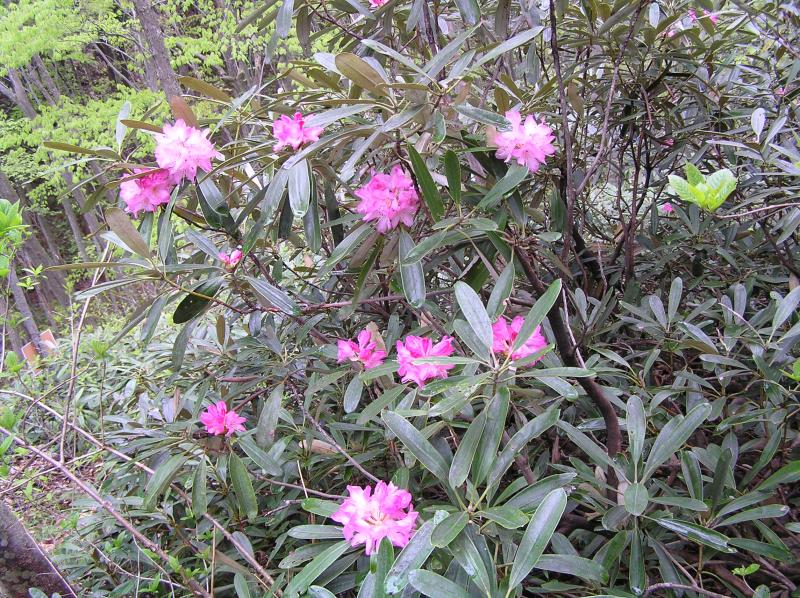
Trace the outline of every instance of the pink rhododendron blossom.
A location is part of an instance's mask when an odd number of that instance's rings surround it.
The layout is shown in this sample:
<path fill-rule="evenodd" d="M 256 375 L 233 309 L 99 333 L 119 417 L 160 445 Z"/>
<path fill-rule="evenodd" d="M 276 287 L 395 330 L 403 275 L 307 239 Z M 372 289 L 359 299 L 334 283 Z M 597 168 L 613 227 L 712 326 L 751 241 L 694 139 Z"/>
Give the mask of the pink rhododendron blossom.
<path fill-rule="evenodd" d="M 378 366 L 382 364 L 387 352 L 379 348 L 377 343 L 372 338 L 371 332 L 367 329 L 363 329 L 357 336 L 357 343 L 350 340 L 338 340 L 337 344 L 338 352 L 337 358 L 339 363 L 347 361 L 358 362 L 362 363 L 365 369 L 370 369 Z"/>
<path fill-rule="evenodd" d="M 718 20 L 718 16 L 716 13 L 712 13 L 706 10 L 704 10 L 704 16 L 706 16 L 715 26 Z"/>
<path fill-rule="evenodd" d="M 390 0 L 369 0 L 369 2 L 372 8 L 379 8 L 386 4 Z"/>
<path fill-rule="evenodd" d="M 239 262 L 243 256 L 242 250 L 235 250 L 229 255 L 223 252 L 219 253 L 218 257 L 221 262 L 223 262 L 228 269 L 233 269 Z"/>
<path fill-rule="evenodd" d="M 663 144 L 668 147 L 672 147 L 674 144 L 674 139 L 672 138 L 667 138 L 663 140 Z"/>
<path fill-rule="evenodd" d="M 323 131 L 323 127 L 306 127 L 303 115 L 297 111 L 292 119 L 286 115 L 281 115 L 280 118 L 273 123 L 273 133 L 278 141 L 274 147 L 275 152 L 280 151 L 289 145 L 296 151 L 302 144 L 318 141 Z"/>
<path fill-rule="evenodd" d="M 198 168 L 209 173 L 212 169 L 211 160 L 215 158 L 223 158 L 222 154 L 216 150 L 212 142 L 207 138 L 208 132 L 187 125 L 182 119 L 178 119 L 173 125 L 166 124 L 163 128 L 163 133 L 155 135 L 157 145 L 155 151 L 156 160 L 159 166 L 169 172 L 172 182 L 178 183 L 184 178 L 195 181 Z"/>
<path fill-rule="evenodd" d="M 356 208 L 356 212 L 362 214 L 365 221 L 377 220 L 376 228 L 379 232 L 384 233 L 397 227 L 401 222 L 407 226 L 411 226 L 419 205 L 419 197 L 412 180 L 399 165 L 395 165 L 392 169 L 390 174 L 374 174 L 366 186 L 360 188 L 355 191 L 355 196 L 361 200 Z"/>
<path fill-rule="evenodd" d="M 245 418 L 240 416 L 234 411 L 228 411 L 225 401 L 221 401 L 211 405 L 200 415 L 200 422 L 205 426 L 208 433 L 214 435 L 223 435 L 230 436 L 235 432 L 241 432 L 245 431 L 243 424 L 246 420 Z"/>
<path fill-rule="evenodd" d="M 536 172 L 547 157 L 555 153 L 555 149 L 552 143 L 554 139 L 551 128 L 543 122 L 537 122 L 533 116 L 528 115 L 523 122 L 521 114 L 517 111 L 507 111 L 505 117 L 511 124 L 511 130 L 499 132 L 490 131 L 488 142 L 498 148 L 496 156 L 506 162 L 516 161 L 520 166 L 525 166 L 532 172 Z"/>
<path fill-rule="evenodd" d="M 394 546 L 402 548 L 407 545 L 411 537 L 418 515 L 413 509 L 411 493 L 392 484 L 380 481 L 373 487 L 348 486 L 349 497 L 344 500 L 337 511 L 330 518 L 343 525 L 343 536 L 354 547 L 364 544 L 366 555 L 370 555 L 377 550 L 381 540 L 386 536 Z"/>
<path fill-rule="evenodd" d="M 153 169 L 145 176 L 125 181 L 120 184 L 120 196 L 126 205 L 126 211 L 137 216 L 140 211 L 153 212 L 161 205 L 169 203 L 172 186 L 169 173 L 160 169 Z M 144 169 L 135 169 L 134 174 L 140 174 L 148 171 Z"/>
<path fill-rule="evenodd" d="M 662 211 L 666 214 L 670 214 L 674 212 L 674 208 L 672 204 L 669 202 L 665 202 L 661 207 Z"/>
<path fill-rule="evenodd" d="M 697 17 L 695 9 L 689 9 L 688 12 L 689 19 L 693 22 L 697 22 Z"/>
<path fill-rule="evenodd" d="M 452 345 L 453 337 L 445 336 L 440 342 L 435 344 L 428 338 L 409 335 L 402 341 L 397 341 L 396 346 L 399 366 L 398 371 L 402 382 L 413 381 L 423 388 L 426 381 L 435 378 L 446 378 L 449 370 L 456 366 L 453 364 L 416 363 L 417 359 L 436 357 L 446 357 L 452 355 L 455 349 Z"/>
<path fill-rule="evenodd" d="M 512 352 L 513 346 L 524 323 L 524 318 L 521 316 L 517 316 L 510 323 L 506 318 L 502 317 L 492 325 L 493 339 L 492 351 L 495 353 L 502 353 L 510 356 L 514 360 L 522 359 L 539 352 L 547 347 L 547 342 L 541 331 L 541 327 L 537 326 L 530 337 L 526 340 L 524 344 L 516 350 Z M 533 363 L 538 362 L 541 357 L 532 362 Z"/>

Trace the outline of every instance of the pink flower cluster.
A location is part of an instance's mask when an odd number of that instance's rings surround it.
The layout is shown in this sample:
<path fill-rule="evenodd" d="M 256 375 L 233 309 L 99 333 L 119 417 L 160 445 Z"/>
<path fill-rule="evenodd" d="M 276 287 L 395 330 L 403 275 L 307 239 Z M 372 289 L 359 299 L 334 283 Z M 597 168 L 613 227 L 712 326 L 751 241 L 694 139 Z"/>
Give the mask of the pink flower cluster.
<path fill-rule="evenodd" d="M 664 202 L 666 203 L 662 204 L 661 209 L 665 214 L 670 214 L 674 212 L 674 206 L 669 202 Z"/>
<path fill-rule="evenodd" d="M 120 185 L 120 196 L 126 205 L 126 211 L 137 217 L 140 211 L 155 212 L 158 206 L 166 204 L 170 201 L 172 185 L 169 179 L 169 172 L 159 169 L 134 169 L 134 174 L 149 173 L 144 176 L 122 181 Z"/>
<path fill-rule="evenodd" d="M 411 493 L 393 484 L 380 481 L 373 487 L 348 486 L 349 497 L 342 502 L 339 508 L 331 517 L 334 521 L 343 524 L 343 536 L 354 547 L 364 544 L 366 556 L 375 552 L 383 538 L 389 538 L 393 546 L 404 548 L 410 540 L 418 515 L 413 509 Z"/>
<path fill-rule="evenodd" d="M 548 343 L 541 332 L 541 327 L 537 326 L 531 335 L 520 348 L 511 351 L 524 323 L 524 317 L 518 316 L 509 322 L 507 318 L 502 317 L 492 325 L 493 339 L 492 352 L 510 355 L 512 360 L 519 360 L 539 352 L 546 348 Z M 540 357 L 530 363 L 535 363 L 541 359 Z"/>
<path fill-rule="evenodd" d="M 403 383 L 412 381 L 423 388 L 428 380 L 447 377 L 447 372 L 456 366 L 451 364 L 417 363 L 419 359 L 438 357 L 447 357 L 453 354 L 454 350 L 452 343 L 454 339 L 448 335 L 435 345 L 431 339 L 417 336 L 409 335 L 402 341 L 397 341 L 396 347 L 399 365 L 398 372 Z"/>
<path fill-rule="evenodd" d="M 337 344 L 338 352 L 337 359 L 340 364 L 346 361 L 361 363 L 365 369 L 370 369 L 382 365 L 387 352 L 379 348 L 377 343 L 372 338 L 372 334 L 368 329 L 364 329 L 357 335 L 357 343 L 351 340 L 338 340 Z"/>
<path fill-rule="evenodd" d="M 379 8 L 388 3 L 389 0 L 369 0 L 370 6 L 373 8 Z"/>
<path fill-rule="evenodd" d="M 187 125 L 182 119 L 178 119 L 173 125 L 165 124 L 162 133 L 155 135 L 156 143 L 155 156 L 159 169 L 154 169 L 146 176 L 125 181 L 120 184 L 120 196 L 126 205 L 126 211 L 137 216 L 140 211 L 153 212 L 160 206 L 169 202 L 172 188 L 184 179 L 195 180 L 198 168 L 206 172 L 212 171 L 211 159 L 223 157 L 207 137 L 208 132 Z M 135 174 L 147 171 L 135 168 Z"/>
<path fill-rule="evenodd" d="M 218 259 L 225 264 L 226 268 L 230 270 L 234 269 L 239 262 L 243 256 L 242 250 L 237 249 L 228 254 L 221 252 L 218 255 Z"/>
<path fill-rule="evenodd" d="M 318 141 L 320 136 L 323 132 L 323 127 L 306 127 L 303 114 L 297 111 L 292 119 L 286 115 L 281 115 L 273 124 L 273 134 L 279 142 L 274 145 L 274 150 L 278 152 L 290 145 L 294 151 L 298 149 L 304 144 Z"/>
<path fill-rule="evenodd" d="M 718 20 L 718 16 L 716 13 L 712 13 L 704 9 L 703 11 L 704 17 L 708 18 L 715 26 Z M 696 11 L 693 9 L 688 9 L 688 16 L 692 22 L 696 22 L 698 19 Z"/>
<path fill-rule="evenodd" d="M 198 168 L 209 173 L 212 169 L 211 160 L 215 158 L 223 158 L 222 154 L 216 150 L 211 141 L 207 138 L 208 130 L 204 131 L 187 125 L 182 119 L 178 119 L 174 125 L 164 125 L 162 134 L 155 134 L 157 144 L 155 155 L 159 167 L 169 172 L 171 181 L 177 185 L 185 178 L 192 181 L 196 179 Z"/>
<path fill-rule="evenodd" d="M 355 191 L 355 195 L 361 200 L 356 208 L 356 212 L 362 214 L 365 221 L 377 220 L 376 228 L 379 232 L 384 233 L 397 227 L 401 222 L 407 226 L 411 226 L 419 205 L 419 197 L 412 180 L 399 165 L 395 165 L 392 169 L 390 174 L 374 174 L 366 186 L 362 187 Z"/>
<path fill-rule="evenodd" d="M 502 132 L 490 131 L 488 142 L 498 148 L 496 156 L 508 163 L 514 160 L 521 166 L 525 166 L 532 172 L 536 172 L 547 157 L 555 153 L 555 149 L 552 143 L 554 139 L 551 128 L 543 122 L 537 122 L 533 116 L 528 115 L 523 122 L 521 113 L 517 111 L 507 111 L 505 116 L 511 125 L 511 130 Z"/>
<path fill-rule="evenodd" d="M 200 422 L 205 426 L 208 433 L 214 435 L 223 435 L 230 436 L 235 432 L 241 432 L 245 431 L 243 424 L 246 420 L 245 418 L 240 416 L 234 411 L 228 411 L 225 401 L 221 401 L 211 405 L 200 415 Z"/>

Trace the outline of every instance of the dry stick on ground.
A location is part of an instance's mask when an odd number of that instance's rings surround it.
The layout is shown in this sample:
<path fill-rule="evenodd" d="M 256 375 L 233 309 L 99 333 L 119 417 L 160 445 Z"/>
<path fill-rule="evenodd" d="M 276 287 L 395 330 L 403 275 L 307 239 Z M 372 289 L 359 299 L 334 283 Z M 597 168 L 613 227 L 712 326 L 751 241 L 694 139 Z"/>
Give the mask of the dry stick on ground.
<path fill-rule="evenodd" d="M 99 495 L 96 491 L 70 471 L 64 464 L 23 440 L 10 431 L 0 425 L 0 432 L 12 438 L 14 442 L 23 448 L 32 452 L 55 468 L 77 486 L 103 508 L 140 543 L 160 557 L 165 563 L 169 563 L 169 557 L 159 546 L 144 535 L 114 508 L 110 502 Z M 186 583 L 195 595 L 205 598 L 211 598 L 210 594 L 203 589 L 197 582 L 191 579 L 186 579 Z M 163 568 L 157 565 L 164 575 L 170 580 L 169 573 Z"/>
<path fill-rule="evenodd" d="M 621 449 L 621 434 L 618 417 L 613 406 L 594 378 L 582 377 L 576 379 L 601 413 L 605 423 L 607 435 L 606 442 L 606 451 L 610 457 L 614 457 Z M 578 347 L 573 343 L 568 325 L 562 317 L 559 304 L 555 303 L 548 314 L 548 318 L 555 337 L 557 347 L 562 358 L 566 365 L 570 367 L 581 367 L 577 357 Z M 539 296 L 543 295 L 546 289 L 531 263 L 525 251 L 519 247 L 515 247 L 514 252 L 535 292 Z M 609 473 L 609 485 L 614 487 L 613 479 L 615 475 L 612 469 Z"/>
<path fill-rule="evenodd" d="M 202 516 L 222 533 L 225 538 L 236 548 L 243 557 L 264 579 L 259 581 L 267 590 L 271 587 L 274 594 L 280 598 L 282 592 L 274 587 L 274 580 L 253 557 L 245 547 L 212 516 L 207 513 Z M 72 423 L 67 423 L 72 429 L 96 446 L 108 452 L 129 463 L 150 475 L 154 475 L 154 469 L 103 443 L 87 431 Z M 177 484 L 173 483 L 169 486 L 182 498 L 189 508 L 193 507 L 191 499 Z M 64 422 L 64 417 L 49 406 L 40 403 L 36 405 Z M 0 390 L 0 392 L 24 398 L 30 401 L 35 401 L 33 397 L 12 391 Z M 298 488 L 298 486 L 265 478 L 259 478 L 283 486 Z M 324 498 L 342 498 L 342 497 L 324 494 Z"/>

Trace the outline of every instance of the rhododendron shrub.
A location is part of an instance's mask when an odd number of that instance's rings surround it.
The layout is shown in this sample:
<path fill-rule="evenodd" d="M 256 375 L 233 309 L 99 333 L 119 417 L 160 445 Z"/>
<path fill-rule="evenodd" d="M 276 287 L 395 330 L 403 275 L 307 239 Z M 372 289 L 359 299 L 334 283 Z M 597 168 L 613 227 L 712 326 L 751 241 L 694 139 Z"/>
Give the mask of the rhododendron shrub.
<path fill-rule="evenodd" d="M 103 496 L 165 553 L 161 555 L 92 502 L 80 506 L 98 550 L 119 541 L 111 556 L 154 580 L 161 595 L 315 596 L 650 596 L 674 594 L 769 595 L 749 585 L 770 584 L 788 596 L 793 544 L 786 509 L 797 507 L 796 422 L 797 285 L 796 138 L 781 127 L 796 127 L 788 48 L 770 73 L 752 74 L 762 22 L 728 3 L 599 3 L 358 1 L 321 4 L 297 0 L 254 10 L 242 24 L 267 34 L 262 81 L 236 96 L 234 75 L 192 86 L 165 122 L 119 120 L 155 139 L 155 151 L 136 161 L 127 146 L 100 153 L 119 206 L 105 206 L 108 255 L 85 266 L 104 272 L 79 298 L 129 291 L 130 317 L 113 331 L 138 347 L 100 399 L 59 404 L 47 418 L 75 408 L 67 422 L 96 421 L 99 446 L 80 434 L 77 458 L 108 445 L 122 473 L 96 469 Z M 770 562 L 744 582 L 731 569 Z"/>

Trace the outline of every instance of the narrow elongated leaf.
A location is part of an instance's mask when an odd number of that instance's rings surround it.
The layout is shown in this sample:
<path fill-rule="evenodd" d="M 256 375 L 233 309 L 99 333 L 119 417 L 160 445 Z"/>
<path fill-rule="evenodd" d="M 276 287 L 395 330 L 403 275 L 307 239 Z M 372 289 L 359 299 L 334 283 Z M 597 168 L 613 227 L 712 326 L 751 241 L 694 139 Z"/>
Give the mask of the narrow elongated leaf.
<path fill-rule="evenodd" d="M 398 248 L 401 267 L 401 278 L 404 294 L 411 305 L 416 308 L 420 308 L 425 304 L 426 294 L 424 272 L 421 262 L 416 262 L 408 265 L 404 265 L 404 259 L 414 248 L 414 244 L 412 238 L 405 230 L 401 230 L 399 234 L 399 239 Z"/>
<path fill-rule="evenodd" d="M 352 413 L 357 409 L 363 392 L 364 386 L 360 377 L 356 375 L 353 378 L 346 388 L 343 400 L 343 406 L 346 413 Z"/>
<path fill-rule="evenodd" d="M 733 525 L 744 522 L 770 518 L 779 518 L 785 516 L 789 511 L 789 507 L 785 505 L 773 505 L 775 504 L 757 507 L 740 512 L 721 521 L 717 526 Z"/>
<path fill-rule="evenodd" d="M 192 488 L 192 510 L 196 519 L 202 517 L 207 511 L 207 465 L 204 456 L 200 461 L 194 474 Z"/>
<path fill-rule="evenodd" d="M 444 157 L 445 172 L 448 183 L 448 190 L 451 197 L 456 204 L 460 203 L 461 197 L 461 168 L 457 154 L 451 150 L 447 150 Z"/>
<path fill-rule="evenodd" d="M 459 281 L 455 283 L 455 296 L 459 306 L 467 322 L 474 332 L 480 342 L 485 345 L 487 354 L 490 351 L 493 344 L 493 338 L 492 325 L 488 315 L 478 294 L 466 283 Z"/>
<path fill-rule="evenodd" d="M 156 468 L 145 489 L 144 509 L 151 510 L 154 506 L 157 499 L 167 488 L 188 458 L 182 454 L 177 454 L 170 457 Z"/>
<path fill-rule="evenodd" d="M 792 314 L 796 313 L 798 305 L 800 302 L 800 287 L 796 287 L 784 297 L 779 302 L 772 321 L 772 326 L 773 330 L 777 330 Z"/>
<path fill-rule="evenodd" d="M 629 398 L 626 407 L 627 414 L 626 419 L 626 424 L 629 441 L 629 446 L 633 460 L 637 462 L 640 458 L 643 450 L 646 428 L 645 414 L 641 399 L 634 395 Z"/>
<path fill-rule="evenodd" d="M 681 277 L 676 277 L 672 282 L 670 288 L 667 311 L 668 321 L 672 322 L 679 308 L 683 289 L 683 283 Z"/>
<path fill-rule="evenodd" d="M 223 229 L 232 235 L 238 234 L 238 228 L 235 221 L 232 217 L 227 202 L 221 192 L 210 177 L 207 177 L 199 182 L 197 186 L 198 192 L 197 197 L 202 212 L 209 226 L 216 229 Z"/>
<path fill-rule="evenodd" d="M 450 545 L 450 549 L 458 563 L 484 595 L 489 596 L 493 595 L 493 590 L 495 583 L 495 578 L 488 573 L 491 559 L 484 537 L 479 534 L 475 525 L 470 523 L 456 538 Z"/>
<path fill-rule="evenodd" d="M 529 517 L 521 510 L 508 505 L 504 505 L 496 507 L 492 507 L 479 512 L 479 515 L 484 517 L 496 523 L 502 527 L 508 529 L 516 529 L 522 527 L 529 521 Z"/>
<path fill-rule="evenodd" d="M 445 597 L 452 598 L 470 598 L 470 594 L 455 583 L 444 577 L 433 572 L 421 569 L 413 570 L 409 575 L 409 583 L 418 591 L 424 595 L 433 598 L 441 598 Z"/>
<path fill-rule="evenodd" d="M 487 485 L 491 486 L 498 482 L 505 472 L 510 466 L 516 456 L 520 454 L 531 440 L 539 436 L 553 426 L 559 420 L 560 410 L 552 407 L 547 411 L 528 422 L 514 434 L 501 453 L 494 465 L 487 479 Z"/>
<path fill-rule="evenodd" d="M 491 294 L 487 303 L 486 311 L 491 319 L 497 318 L 503 311 L 505 302 L 511 294 L 513 287 L 515 273 L 513 261 L 509 261 L 499 277 Z"/>
<path fill-rule="evenodd" d="M 350 544 L 345 541 L 341 541 L 331 546 L 318 555 L 299 572 L 293 578 L 284 591 L 285 598 L 296 598 L 307 590 L 310 585 L 327 569 L 332 565 L 350 548 Z"/>
<path fill-rule="evenodd" d="M 442 548 L 448 546 L 464 528 L 468 522 L 470 516 L 465 512 L 459 512 L 450 514 L 445 520 L 435 526 L 431 536 L 431 542 L 435 547 Z"/>
<path fill-rule="evenodd" d="M 481 17 L 481 12 L 477 0 L 456 0 L 456 4 L 460 12 L 465 24 L 471 26 L 477 24 Z"/>
<path fill-rule="evenodd" d="M 475 458 L 472 471 L 472 480 L 475 485 L 482 483 L 494 465 L 497 457 L 497 452 L 504 429 L 510 402 L 510 393 L 507 387 L 500 387 L 486 409 L 488 413 L 486 423 Z"/>
<path fill-rule="evenodd" d="M 287 314 L 292 315 L 296 315 L 299 310 L 295 302 L 282 290 L 275 287 L 263 280 L 254 278 L 249 276 L 244 278 L 250 283 L 253 290 L 261 303 L 267 307 L 274 307 Z"/>
<path fill-rule="evenodd" d="M 530 338 L 537 326 L 539 326 L 555 303 L 559 296 L 561 291 L 561 279 L 556 279 L 546 290 L 544 294 L 538 299 L 526 316 L 522 327 L 513 345 L 513 350 L 517 350 Z"/>
<path fill-rule="evenodd" d="M 584 558 L 573 555 L 559 554 L 543 554 L 538 559 L 535 566 L 536 569 L 560 573 L 599 583 L 603 583 L 607 580 L 608 574 L 602 564 L 589 559 Z"/>
<path fill-rule="evenodd" d="M 443 457 L 419 431 L 409 422 L 404 418 L 396 413 L 388 411 L 382 414 L 382 418 L 387 427 L 394 433 L 415 457 L 444 484 L 448 484 L 448 467 Z"/>
<path fill-rule="evenodd" d="M 309 173 L 309 165 L 307 160 L 302 160 L 289 168 L 288 189 L 288 193 L 290 205 L 293 213 L 296 217 L 302 218 L 308 210 L 310 198 L 311 184 Z"/>
<path fill-rule="evenodd" d="M 649 494 L 644 484 L 639 483 L 635 483 L 629 485 L 625 491 L 624 496 L 624 505 L 626 510 L 631 514 L 635 516 L 639 516 L 643 514 L 647 507 L 649 500 Z"/>
<path fill-rule="evenodd" d="M 468 476 L 474 460 L 474 456 L 484 430 L 489 411 L 488 409 L 484 409 L 472 422 L 460 442 L 453 459 L 449 472 L 448 479 L 451 487 L 456 488 L 465 482 Z"/>
<path fill-rule="evenodd" d="M 513 562 L 509 579 L 509 588 L 515 588 L 520 585 L 535 566 L 556 529 L 567 504 L 567 496 L 563 489 L 559 488 L 549 493 L 535 511 L 519 545 Z"/>
<path fill-rule="evenodd" d="M 670 456 L 679 450 L 689 437 L 710 415 L 712 408 L 709 403 L 703 403 L 696 406 L 684 417 L 680 416 L 672 418 L 662 429 L 655 441 L 646 462 L 641 481 L 645 481 L 654 471 L 670 458 Z"/>
<path fill-rule="evenodd" d="M 262 448 L 267 449 L 271 446 L 275 439 L 276 429 L 280 412 L 281 404 L 284 394 L 284 385 L 279 383 L 271 392 L 261 411 L 256 428 L 255 441 Z"/>
<path fill-rule="evenodd" d="M 544 27 L 540 26 L 536 26 L 528 30 L 519 33 L 499 44 L 475 62 L 475 66 L 479 66 L 497 58 L 524 44 L 529 42 L 543 31 Z"/>
<path fill-rule="evenodd" d="M 427 560 L 434 548 L 431 542 L 431 533 L 436 526 L 449 515 L 444 511 L 437 511 L 432 518 L 421 525 L 414 534 L 409 542 L 403 549 L 396 559 L 386 577 L 385 584 L 386 591 L 391 594 L 396 594 L 404 589 L 408 583 L 409 574 L 414 570 L 419 569 Z"/>
<path fill-rule="evenodd" d="M 441 198 L 431 175 L 424 161 L 418 152 L 412 145 L 408 145 L 407 149 L 414 173 L 416 179 L 422 193 L 423 197 L 434 220 L 437 221 L 443 217 L 445 211 Z"/>
<path fill-rule="evenodd" d="M 179 324 L 187 322 L 203 312 L 210 305 L 212 300 L 220 289 L 222 281 L 219 277 L 211 280 L 203 282 L 192 289 L 192 293 L 187 295 L 177 306 L 173 315 L 173 322 Z"/>
<path fill-rule="evenodd" d="M 240 510 L 248 519 L 252 521 L 258 513 L 258 505 L 257 500 L 249 474 L 242 460 L 235 453 L 231 453 L 229 461 L 229 468 L 234 490 L 239 506 Z"/>
<path fill-rule="evenodd" d="M 781 484 L 790 484 L 800 480 L 800 460 L 795 460 L 786 465 L 770 476 L 758 486 L 757 490 L 762 491 L 769 490 Z"/>
<path fill-rule="evenodd" d="M 108 208 L 105 213 L 106 221 L 111 229 L 125 244 L 128 248 L 141 257 L 150 258 L 150 250 L 148 245 L 139 232 L 134 226 L 130 218 L 121 210 L 117 208 Z"/>
<path fill-rule="evenodd" d="M 494 208 L 505 195 L 517 189 L 522 182 L 531 173 L 527 168 L 516 165 L 512 165 L 504 177 L 498 181 L 479 203 L 478 208 L 488 210 Z"/>
<path fill-rule="evenodd" d="M 683 521 L 671 519 L 655 519 L 656 523 L 661 526 L 691 540 L 721 551 L 731 553 L 737 551 L 732 547 L 728 544 L 729 539 L 722 534 L 713 530 L 691 523 Z"/>
<path fill-rule="evenodd" d="M 350 80 L 356 85 L 368 91 L 377 96 L 381 97 L 387 95 L 384 86 L 386 83 L 378 72 L 368 63 L 365 60 L 354 54 L 345 52 L 336 56 L 335 61 L 336 66 L 339 72 Z"/>

